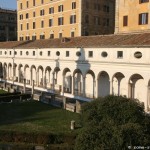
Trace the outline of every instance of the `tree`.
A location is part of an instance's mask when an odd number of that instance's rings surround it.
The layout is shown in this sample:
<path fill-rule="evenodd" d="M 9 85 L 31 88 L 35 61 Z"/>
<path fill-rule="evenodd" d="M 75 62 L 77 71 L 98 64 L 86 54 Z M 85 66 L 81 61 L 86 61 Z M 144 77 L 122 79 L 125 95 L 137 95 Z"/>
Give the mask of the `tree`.
<path fill-rule="evenodd" d="M 113 150 L 128 149 L 128 146 L 149 146 L 150 144 L 150 116 L 147 115 L 144 110 L 144 105 L 137 100 L 133 100 L 123 97 L 119 96 L 108 96 L 104 98 L 100 98 L 84 105 L 83 104 L 82 111 L 82 115 L 83 127 L 81 131 L 77 137 L 75 146 L 75 150 L 98 150 L 109 149 Z"/>

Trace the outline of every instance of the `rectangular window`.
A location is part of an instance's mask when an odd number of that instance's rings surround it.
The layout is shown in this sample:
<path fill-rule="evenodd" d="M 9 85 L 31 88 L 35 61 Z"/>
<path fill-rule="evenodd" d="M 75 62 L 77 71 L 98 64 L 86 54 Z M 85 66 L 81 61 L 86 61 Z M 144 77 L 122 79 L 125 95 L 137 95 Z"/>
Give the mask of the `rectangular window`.
<path fill-rule="evenodd" d="M 33 6 L 35 6 L 35 0 L 33 0 Z"/>
<path fill-rule="evenodd" d="M 88 55 L 89 57 L 93 57 L 93 51 L 89 51 Z"/>
<path fill-rule="evenodd" d="M 20 30 L 23 30 L 23 24 L 20 25 Z"/>
<path fill-rule="evenodd" d="M 50 51 L 48 51 L 48 56 L 50 56 Z"/>
<path fill-rule="evenodd" d="M 42 16 L 46 13 L 45 12 L 44 9 L 40 10 L 40 16 Z"/>
<path fill-rule="evenodd" d="M 100 25 L 100 17 L 96 16 L 94 16 L 94 24 L 96 25 Z"/>
<path fill-rule="evenodd" d="M 29 1 L 26 2 L 26 6 L 28 9 L 29 5 Z"/>
<path fill-rule="evenodd" d="M 54 7 L 50 7 L 52 8 L 49 8 L 49 14 L 53 14 L 54 12 Z"/>
<path fill-rule="evenodd" d="M 22 51 L 20 51 L 20 55 L 22 55 Z"/>
<path fill-rule="evenodd" d="M 149 2 L 149 0 L 139 0 L 139 3 L 144 3 Z"/>
<path fill-rule="evenodd" d="M 44 26 L 44 21 L 42 19 L 41 24 L 41 28 L 45 27 Z"/>
<path fill-rule="evenodd" d="M 123 51 L 117 51 L 117 58 L 123 58 Z"/>
<path fill-rule="evenodd" d="M 33 29 L 37 28 L 36 27 L 36 25 L 34 21 L 33 23 Z"/>
<path fill-rule="evenodd" d="M 41 4 L 45 3 L 44 2 L 44 0 L 41 0 Z"/>
<path fill-rule="evenodd" d="M 54 34 L 50 34 L 50 39 L 54 39 Z"/>
<path fill-rule="evenodd" d="M 76 9 L 76 2 L 72 2 L 72 9 Z"/>
<path fill-rule="evenodd" d="M 139 25 L 149 24 L 148 23 L 148 13 L 143 13 L 139 14 Z"/>
<path fill-rule="evenodd" d="M 29 14 L 27 12 L 26 14 L 26 19 L 30 18 L 29 17 Z"/>
<path fill-rule="evenodd" d="M 58 12 L 63 12 L 63 5 L 59 5 L 61 6 L 58 6 Z"/>
<path fill-rule="evenodd" d="M 33 11 L 33 17 L 37 16 L 36 15 L 35 11 L 34 13 Z"/>
<path fill-rule="evenodd" d="M 76 15 L 71 15 L 70 18 L 70 24 L 72 24 L 76 23 Z"/>
<path fill-rule="evenodd" d="M 27 30 L 29 29 L 29 23 L 26 24 Z"/>
<path fill-rule="evenodd" d="M 123 26 L 128 26 L 128 16 L 123 16 Z"/>
<path fill-rule="evenodd" d="M 59 17 L 58 20 L 58 25 L 63 25 L 63 17 Z"/>
<path fill-rule="evenodd" d="M 10 50 L 10 54 L 11 56 L 11 52 Z"/>
<path fill-rule="evenodd" d="M 22 7 L 22 3 L 20 3 L 20 9 L 24 8 Z"/>
<path fill-rule="evenodd" d="M 32 37 L 32 40 L 36 40 L 36 36 L 34 34 Z"/>
<path fill-rule="evenodd" d="M 75 33 L 73 32 L 71 32 L 71 37 L 74 37 L 75 35 Z"/>
<path fill-rule="evenodd" d="M 62 38 L 62 33 L 59 33 L 59 38 Z"/>
<path fill-rule="evenodd" d="M 33 51 L 33 56 L 35 56 L 35 51 Z"/>
<path fill-rule="evenodd" d="M 40 39 L 45 39 L 45 35 L 40 35 Z"/>
<path fill-rule="evenodd" d="M 49 19 L 49 27 L 53 26 L 53 19 Z"/>
<path fill-rule="evenodd" d="M 69 57 L 69 51 L 66 51 L 66 57 Z"/>

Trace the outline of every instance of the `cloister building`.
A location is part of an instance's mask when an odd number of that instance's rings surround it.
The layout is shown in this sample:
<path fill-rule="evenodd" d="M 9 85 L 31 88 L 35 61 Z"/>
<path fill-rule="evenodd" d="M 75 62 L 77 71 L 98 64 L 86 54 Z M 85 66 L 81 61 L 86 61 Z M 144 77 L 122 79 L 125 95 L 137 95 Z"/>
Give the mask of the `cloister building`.
<path fill-rule="evenodd" d="M 27 40 L 43 39 L 69 37 L 73 37 L 93 35 L 108 34 L 113 34 L 114 32 L 115 4 L 115 0 L 59 0 L 17 0 L 18 26 L 18 41 Z"/>
<path fill-rule="evenodd" d="M 102 97 L 110 94 L 121 95 L 131 98 L 136 98 L 144 103 L 146 111 L 150 111 L 150 39 L 150 33 L 145 33 L 143 34 L 110 35 L 104 36 L 99 36 L 79 37 L 71 38 L 53 39 L 29 41 L 4 42 L 0 43 L 0 72 L 1 82 L 5 82 L 22 86 L 26 83 L 26 87 L 30 88 L 34 85 L 34 89 L 54 94 L 56 93 L 63 97 L 61 99 L 72 98 L 79 102 L 90 101 L 98 97 Z"/>

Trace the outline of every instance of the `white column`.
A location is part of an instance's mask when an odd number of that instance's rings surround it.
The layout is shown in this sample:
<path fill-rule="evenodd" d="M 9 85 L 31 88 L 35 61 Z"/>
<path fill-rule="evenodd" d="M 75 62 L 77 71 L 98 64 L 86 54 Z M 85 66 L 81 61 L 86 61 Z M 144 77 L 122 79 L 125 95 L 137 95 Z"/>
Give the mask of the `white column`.
<path fill-rule="evenodd" d="M 110 81 L 110 95 L 114 94 L 113 93 L 113 83 L 112 82 L 114 81 L 110 80 L 109 83 Z"/>
<path fill-rule="evenodd" d="M 65 75 L 63 75 L 62 88 L 62 92 L 64 95 L 64 87 L 65 79 Z"/>
<path fill-rule="evenodd" d="M 72 76 L 72 90 L 71 88 L 72 92 L 72 95 L 74 95 L 74 76 Z"/>

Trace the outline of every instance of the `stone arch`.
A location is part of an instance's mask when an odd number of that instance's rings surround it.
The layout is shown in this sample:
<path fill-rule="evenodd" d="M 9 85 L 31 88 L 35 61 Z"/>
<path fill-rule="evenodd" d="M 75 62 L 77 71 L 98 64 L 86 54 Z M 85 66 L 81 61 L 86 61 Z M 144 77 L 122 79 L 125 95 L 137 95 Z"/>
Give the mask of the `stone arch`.
<path fill-rule="evenodd" d="M 24 78 L 23 65 L 21 64 L 19 64 L 18 69 L 18 82 L 23 83 Z"/>
<path fill-rule="evenodd" d="M 71 70 L 69 68 L 65 68 L 63 71 L 62 76 L 63 74 L 63 92 L 67 93 L 71 93 L 72 91 L 72 81 Z"/>
<path fill-rule="evenodd" d="M 97 93 L 98 97 L 102 97 L 106 96 L 110 94 L 110 79 L 109 74 L 105 71 L 101 71 L 98 75 L 97 81 L 98 79 L 97 83 L 98 81 L 98 93 L 97 91 L 98 95 Z"/>
<path fill-rule="evenodd" d="M 30 84 L 30 69 L 28 64 L 27 63 L 24 67 L 24 76 L 26 84 Z"/>
<path fill-rule="evenodd" d="M 50 80 L 50 74 L 51 70 L 52 70 L 50 66 L 47 66 L 45 69 L 45 73 L 44 80 L 45 88 L 50 88 L 51 81 Z"/>
<path fill-rule="evenodd" d="M 36 66 L 34 65 L 33 64 L 30 68 L 31 76 L 30 81 L 32 86 L 32 82 L 34 81 L 34 85 L 36 85 L 36 80 L 37 82 L 36 75 L 37 75 L 36 72 Z"/>
<path fill-rule="evenodd" d="M 84 96 L 84 94 L 83 91 L 84 93 L 83 88 L 85 91 L 85 88 L 83 86 L 83 74 L 81 70 L 79 69 L 75 69 L 73 73 L 73 92 L 75 95 Z"/>
<path fill-rule="evenodd" d="M 113 75 L 112 80 L 112 94 L 120 96 L 121 94 L 124 95 L 123 90 L 122 89 L 123 85 L 121 85 L 121 83 L 125 77 L 123 73 L 119 72 L 117 72 Z"/>
<path fill-rule="evenodd" d="M 7 79 L 8 74 L 7 71 L 7 63 L 4 63 L 3 68 L 3 79 Z"/>
<path fill-rule="evenodd" d="M 13 74 L 13 68 L 11 63 L 8 63 L 8 79 L 11 80 L 12 80 Z"/>
<path fill-rule="evenodd" d="M 95 97 L 95 74 L 92 70 L 88 70 L 85 75 L 86 79 L 85 77 L 85 93 L 86 97 L 93 98 Z"/>
<path fill-rule="evenodd" d="M 42 66 L 40 65 L 37 69 L 37 86 L 43 87 L 44 85 L 44 70 Z"/>
<path fill-rule="evenodd" d="M 128 90 L 128 96 L 129 98 L 133 98 L 134 99 L 135 98 L 142 99 L 141 95 L 142 95 L 141 91 L 142 93 L 141 89 L 143 85 L 143 80 L 144 82 L 143 78 L 144 79 L 140 74 L 134 74 L 129 78 L 128 87 L 129 85 Z"/>

